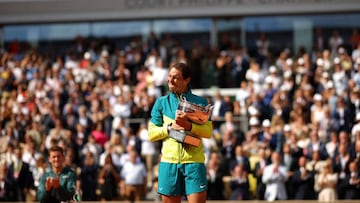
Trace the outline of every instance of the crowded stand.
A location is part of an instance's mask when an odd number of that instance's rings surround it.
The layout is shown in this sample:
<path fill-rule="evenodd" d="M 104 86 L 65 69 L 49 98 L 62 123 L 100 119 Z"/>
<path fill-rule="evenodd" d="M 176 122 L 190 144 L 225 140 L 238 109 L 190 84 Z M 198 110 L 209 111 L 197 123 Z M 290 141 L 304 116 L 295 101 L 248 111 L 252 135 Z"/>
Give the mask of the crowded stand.
<path fill-rule="evenodd" d="M 257 50 L 251 55 L 247 49 L 236 44 L 220 42 L 218 48 L 210 48 L 196 40 L 190 48 L 183 47 L 169 33 L 163 38 L 152 33 L 150 39 L 142 40 L 136 37 L 124 48 L 117 47 L 109 41 L 105 42 L 83 38 L 59 53 L 51 53 L 14 41 L 3 48 L 0 53 L 0 201 L 36 201 L 40 178 L 48 169 L 49 148 L 56 145 L 62 147 L 65 153 L 65 165 L 73 169 L 77 176 L 76 187 L 83 201 L 106 201 L 136 199 L 160 201 L 160 197 L 157 193 L 157 171 L 160 155 L 161 142 L 151 142 L 148 137 L 147 126 L 153 104 L 157 98 L 167 93 L 168 66 L 175 62 L 186 62 L 192 69 L 192 90 L 214 88 L 214 93 L 203 95 L 214 106 L 211 118 L 213 122 L 213 137 L 202 140 L 206 161 L 208 184 L 207 200 L 302 200 L 306 199 L 326 201 L 360 198 L 360 35 L 353 36 L 349 39 L 343 38 L 340 32 L 335 32 L 321 43 L 314 40 L 313 50 L 292 50 L 288 48 L 271 54 L 271 41 L 263 33 L 256 42 Z M 232 88 L 233 94 L 222 95 L 224 88 Z"/>

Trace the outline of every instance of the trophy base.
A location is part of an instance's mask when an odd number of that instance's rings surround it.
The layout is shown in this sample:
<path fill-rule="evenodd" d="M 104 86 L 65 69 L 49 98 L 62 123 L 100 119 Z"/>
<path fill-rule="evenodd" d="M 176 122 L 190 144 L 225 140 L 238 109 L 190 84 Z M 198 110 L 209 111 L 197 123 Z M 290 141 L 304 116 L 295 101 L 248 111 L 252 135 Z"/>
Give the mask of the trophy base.
<path fill-rule="evenodd" d="M 201 139 L 190 135 L 192 133 L 185 131 L 180 131 L 171 129 L 169 133 L 169 137 L 170 137 L 178 141 L 179 142 L 187 144 L 198 147 L 200 145 Z"/>

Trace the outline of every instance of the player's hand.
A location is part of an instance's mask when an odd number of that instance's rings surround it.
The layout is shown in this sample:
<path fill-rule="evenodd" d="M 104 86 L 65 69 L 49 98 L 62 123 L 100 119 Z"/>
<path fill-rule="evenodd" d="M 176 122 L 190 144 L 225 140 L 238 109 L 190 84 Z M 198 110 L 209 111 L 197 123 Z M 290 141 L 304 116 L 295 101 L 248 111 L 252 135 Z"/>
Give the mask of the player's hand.
<path fill-rule="evenodd" d="M 59 188 L 60 184 L 59 182 L 59 178 L 57 177 L 52 179 L 52 184 L 55 189 Z"/>
<path fill-rule="evenodd" d="M 52 179 L 53 178 L 49 177 L 47 179 L 46 177 L 45 187 L 46 191 L 50 191 L 53 185 L 52 184 Z"/>
<path fill-rule="evenodd" d="M 176 125 L 180 126 L 185 130 L 190 131 L 192 127 L 192 123 L 190 121 L 187 117 L 186 113 L 178 110 L 176 111 L 175 124 L 178 124 Z"/>

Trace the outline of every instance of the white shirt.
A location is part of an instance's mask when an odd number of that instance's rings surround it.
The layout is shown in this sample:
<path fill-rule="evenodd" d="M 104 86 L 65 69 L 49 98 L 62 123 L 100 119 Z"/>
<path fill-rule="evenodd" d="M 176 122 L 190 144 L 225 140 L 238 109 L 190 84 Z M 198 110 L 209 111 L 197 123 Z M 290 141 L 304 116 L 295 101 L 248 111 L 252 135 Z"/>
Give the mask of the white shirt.
<path fill-rule="evenodd" d="M 139 134 L 139 138 L 140 138 L 142 142 L 141 143 L 141 154 L 144 155 L 154 155 L 155 153 L 155 148 L 154 143 L 150 141 L 148 136 L 148 132 L 146 128 L 144 128 L 140 130 Z"/>
<path fill-rule="evenodd" d="M 141 162 L 133 163 L 129 161 L 127 162 L 126 162 L 121 171 L 121 177 L 125 180 L 125 184 L 134 185 L 140 185 L 144 184 L 144 179 L 147 175 L 146 169 L 144 164 Z"/>

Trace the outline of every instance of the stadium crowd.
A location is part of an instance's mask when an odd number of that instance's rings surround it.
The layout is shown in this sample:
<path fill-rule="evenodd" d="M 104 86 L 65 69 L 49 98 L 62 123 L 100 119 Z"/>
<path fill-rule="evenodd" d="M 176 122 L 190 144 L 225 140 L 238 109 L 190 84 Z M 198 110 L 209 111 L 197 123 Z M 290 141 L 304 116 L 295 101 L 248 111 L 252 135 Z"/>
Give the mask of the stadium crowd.
<path fill-rule="evenodd" d="M 65 164 L 77 172 L 77 190 L 81 192 L 83 201 L 107 201 L 133 198 L 139 195 L 145 200 L 147 192 L 156 191 L 157 171 L 161 143 L 148 141 L 147 124 L 154 100 L 167 92 L 168 65 L 176 61 L 188 63 L 192 69 L 192 89 L 215 87 L 220 89 L 213 95 L 204 95 L 214 106 L 212 117 L 214 128 L 212 139 L 203 139 L 208 173 L 208 200 L 218 200 L 265 199 L 271 201 L 278 199 L 319 199 L 324 201 L 335 199 L 360 199 L 360 36 L 355 32 L 351 39 L 343 39 L 339 32 L 335 31 L 329 39 L 315 38 L 313 50 L 300 49 L 297 53 L 286 48 L 278 54 L 270 53 L 271 41 L 263 34 L 256 43 L 257 54 L 249 55 L 246 48 L 227 41 L 221 41 L 217 49 L 211 49 L 202 45 L 196 39 L 190 49 L 185 49 L 169 34 L 160 38 L 153 33 L 144 41 L 137 37 L 124 49 L 120 49 L 110 42 L 80 38 L 65 53 L 53 56 L 15 42 L 2 49 L 0 55 L 0 91 L 1 95 L 0 116 L 0 201 L 16 201 L 35 200 L 40 177 L 47 169 L 48 149 L 55 144 L 65 149 Z M 234 95 L 222 95 L 221 88 L 237 88 Z M 237 118 L 247 123 L 247 129 L 242 128 Z"/>

